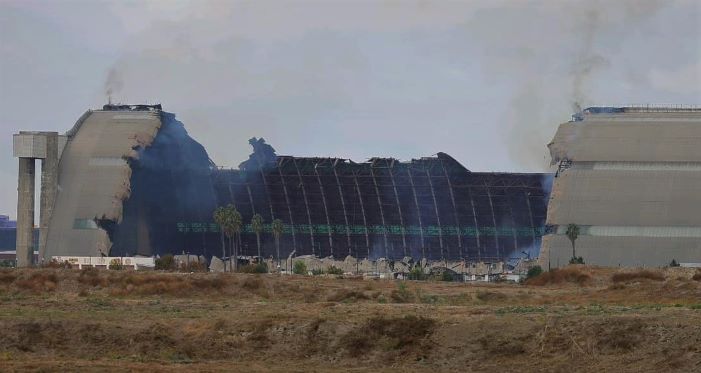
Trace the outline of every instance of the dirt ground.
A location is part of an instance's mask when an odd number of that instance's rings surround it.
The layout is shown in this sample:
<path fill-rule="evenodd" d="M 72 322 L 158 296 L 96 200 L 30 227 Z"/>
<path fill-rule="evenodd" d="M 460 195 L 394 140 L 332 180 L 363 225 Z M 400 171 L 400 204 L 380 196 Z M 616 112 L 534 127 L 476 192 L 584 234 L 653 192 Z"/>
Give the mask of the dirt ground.
<path fill-rule="evenodd" d="M 575 372 L 604 371 L 627 372 L 701 372 L 701 275 L 690 269 L 674 268 L 659 270 L 620 270 L 577 266 L 544 275 L 525 284 L 476 284 L 375 280 L 351 278 L 231 274 L 198 274 L 52 269 L 5 270 L 0 273 L 0 371 L 247 371 L 313 372 L 318 371 L 467 371 Z"/>

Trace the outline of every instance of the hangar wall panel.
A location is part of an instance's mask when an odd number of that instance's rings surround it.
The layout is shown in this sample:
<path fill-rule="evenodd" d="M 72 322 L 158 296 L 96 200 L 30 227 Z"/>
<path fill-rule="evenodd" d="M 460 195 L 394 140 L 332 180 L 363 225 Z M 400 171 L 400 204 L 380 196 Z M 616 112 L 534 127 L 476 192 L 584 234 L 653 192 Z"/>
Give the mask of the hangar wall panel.
<path fill-rule="evenodd" d="M 47 244 L 47 256 L 64 255 L 98 256 L 102 253 L 108 255 L 111 244 L 106 232 L 89 223 L 101 218 L 122 221 L 122 201 L 129 196 L 131 171 L 126 162 L 118 165 L 114 162 L 94 161 L 108 159 L 125 159 L 137 156 L 136 148 L 148 146 L 158 131 L 161 124 L 158 112 L 139 112 L 91 111 L 81 118 L 65 147 L 59 165 L 59 186 L 54 209 L 49 228 Z"/>
<path fill-rule="evenodd" d="M 542 264 L 565 265 L 573 255 L 571 243 L 565 234 L 567 224 L 578 224 L 581 231 L 576 241 L 577 253 L 589 264 L 616 266 L 621 265 L 635 265 L 656 266 L 668 265 L 672 260 L 701 263 L 701 110 L 666 108 L 652 110 L 636 108 L 590 108 L 579 114 L 577 120 L 561 124 L 549 148 L 557 170 L 548 207 L 547 224 L 551 233 L 543 237 Z"/>
<path fill-rule="evenodd" d="M 581 170 L 574 168 L 561 172 L 555 179 L 553 197 L 549 205 L 549 219 L 555 224 L 573 223 L 587 225 L 614 225 L 646 226 L 667 225 L 701 226 L 701 172 L 671 171 L 637 171 Z"/>

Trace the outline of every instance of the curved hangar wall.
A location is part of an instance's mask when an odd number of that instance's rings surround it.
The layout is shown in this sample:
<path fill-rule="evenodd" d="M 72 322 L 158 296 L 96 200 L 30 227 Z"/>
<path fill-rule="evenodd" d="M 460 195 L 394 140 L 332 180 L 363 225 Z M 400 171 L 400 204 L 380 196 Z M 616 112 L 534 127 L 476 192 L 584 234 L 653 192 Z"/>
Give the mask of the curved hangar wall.
<path fill-rule="evenodd" d="M 553 164 L 558 165 L 548 210 L 547 224 L 553 226 L 553 233 L 544 237 L 542 262 L 553 266 L 567 264 L 572 254 L 571 244 L 565 234 L 567 225 L 572 223 L 580 226 L 580 235 L 576 242 L 576 256 L 582 256 L 587 264 L 611 266 L 653 266 L 668 265 L 673 259 L 679 262 L 701 262 L 701 109 L 653 108 L 590 108 L 576 116 L 572 122 L 561 124 L 550 146 Z"/>
<path fill-rule="evenodd" d="M 214 198 L 194 199 L 199 193 L 212 196 L 210 180 L 211 163 L 204 149 L 187 135 L 182 124 L 176 120 L 173 114 L 162 112 L 160 106 L 132 105 L 106 105 L 104 109 L 85 113 L 68 134 L 69 140 L 60 160 L 58 189 L 48 231 L 46 259 L 54 256 L 155 255 L 159 250 L 169 252 L 167 246 L 177 239 L 176 222 L 194 215 L 211 214 Z"/>

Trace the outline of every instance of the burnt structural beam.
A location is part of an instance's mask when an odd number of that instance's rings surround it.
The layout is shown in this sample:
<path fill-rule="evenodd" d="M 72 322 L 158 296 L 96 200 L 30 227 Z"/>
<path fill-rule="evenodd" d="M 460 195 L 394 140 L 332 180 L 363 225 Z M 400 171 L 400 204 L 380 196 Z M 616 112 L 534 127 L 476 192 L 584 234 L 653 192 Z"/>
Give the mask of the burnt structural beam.
<path fill-rule="evenodd" d="M 301 173 L 297 164 L 296 158 L 292 158 L 294 167 L 295 167 L 296 173 L 299 179 L 301 189 L 306 210 L 310 232 L 310 236 L 312 248 L 312 254 L 315 255 L 315 240 L 313 227 L 311 213 L 310 214 L 309 204 L 307 196 L 306 189 Z"/>
<path fill-rule="evenodd" d="M 485 183 L 485 188 L 487 192 L 488 198 L 491 214 L 494 230 L 495 243 L 498 257 L 501 257 L 501 253 L 499 241 L 499 232 L 498 227 L 496 222 L 496 218 L 493 204 L 491 191 L 489 186 Z"/>
<path fill-rule="evenodd" d="M 408 167 L 407 170 L 414 201 L 418 219 L 420 231 L 421 250 L 422 248 L 422 251 L 425 247 L 424 231 L 420 207 L 419 208 L 418 198 L 416 194 L 416 189 L 415 184 L 413 178 L 412 171 L 411 167 Z"/>
<path fill-rule="evenodd" d="M 380 193 L 374 171 L 375 167 L 375 161 L 370 166 L 370 171 L 379 207 L 380 215 L 383 228 L 383 236 L 385 252 L 385 256 L 387 256 L 388 244 L 387 232 L 384 211 L 381 198 Z"/>
<path fill-rule="evenodd" d="M 291 230 L 293 243 L 293 250 L 297 250 L 297 246 L 296 239 L 294 219 L 293 218 L 287 186 L 281 169 L 284 161 L 284 159 L 279 161 L 276 167 L 282 184 L 285 201 L 287 208 L 290 221 Z"/>
<path fill-rule="evenodd" d="M 424 167 L 425 169 L 429 185 L 431 192 L 434 205 L 434 209 L 438 226 L 439 240 L 441 259 L 445 259 L 444 251 L 443 236 L 442 228 L 439 211 L 438 210 L 437 201 L 430 172 L 429 167 Z"/>
<path fill-rule="evenodd" d="M 438 160 L 441 164 L 442 169 L 448 185 L 448 188 L 453 210 L 454 220 L 455 218 L 455 223 L 459 230 L 460 224 L 458 217 L 457 208 L 454 195 L 453 186 L 443 160 Z M 457 239 L 458 237 L 458 246 L 460 258 L 463 258 L 462 239 L 462 234 L 458 231 Z"/>
<path fill-rule="evenodd" d="M 406 231 L 402 211 L 401 204 L 399 198 L 396 184 L 394 176 L 394 166 L 395 160 L 392 160 L 390 167 L 389 172 L 394 193 L 394 195 L 398 210 L 400 222 L 404 255 L 405 256 L 407 255 L 406 248 L 407 250 L 406 235 Z"/>
<path fill-rule="evenodd" d="M 333 249 L 333 242 L 331 224 L 328 212 L 327 202 L 325 193 L 320 175 L 318 169 L 319 162 L 315 162 L 314 167 L 314 171 L 317 178 L 317 182 L 318 182 L 324 210 L 325 215 L 328 228 L 328 236 L 330 252 L 332 258 L 334 254 Z"/>
<path fill-rule="evenodd" d="M 348 255 L 351 255 L 351 248 L 352 246 L 351 241 L 350 228 L 346 206 L 344 195 L 341 185 L 336 166 L 339 160 L 335 159 L 332 165 L 333 171 L 338 189 L 344 217 L 348 246 Z"/>
<path fill-rule="evenodd" d="M 356 190 L 358 197 L 361 210 L 361 214 L 363 218 L 363 224 L 365 236 L 367 252 L 367 258 L 370 258 L 370 247 L 369 234 L 367 224 L 367 220 L 363 201 L 362 196 L 359 185 L 356 171 L 353 171 L 353 178 Z"/>
<path fill-rule="evenodd" d="M 266 197 L 268 202 L 268 206 L 270 210 L 271 218 L 271 224 L 273 219 L 274 221 L 275 219 L 275 215 L 272 202 L 271 196 L 271 192 L 269 186 L 269 184 L 265 175 L 265 173 L 261 166 L 260 171 L 260 172 L 264 186 L 265 194 Z"/>
<path fill-rule="evenodd" d="M 477 250 L 478 259 L 481 258 L 481 251 L 480 234 L 476 211 L 473 194 L 471 188 L 467 187 L 469 197 L 470 205 L 472 213 L 474 226 L 476 234 L 475 237 L 476 238 Z"/>

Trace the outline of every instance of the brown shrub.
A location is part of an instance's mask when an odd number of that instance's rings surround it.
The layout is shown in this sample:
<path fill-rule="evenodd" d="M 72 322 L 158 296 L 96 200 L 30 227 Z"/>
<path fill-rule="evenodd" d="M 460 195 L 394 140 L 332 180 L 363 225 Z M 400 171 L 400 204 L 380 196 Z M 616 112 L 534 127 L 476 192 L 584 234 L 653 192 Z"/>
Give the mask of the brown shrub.
<path fill-rule="evenodd" d="M 202 290 L 215 290 L 220 291 L 225 288 L 226 282 L 223 277 L 219 275 L 215 277 L 206 277 L 202 278 L 198 277 L 192 279 L 191 282 L 194 288 Z"/>
<path fill-rule="evenodd" d="M 405 283 L 399 281 L 398 288 L 390 293 L 390 299 L 395 303 L 410 303 L 415 302 L 416 298 L 415 294 L 409 291 Z"/>
<path fill-rule="evenodd" d="M 192 261 L 188 263 L 184 262 L 180 264 L 180 271 L 183 272 L 207 272 L 209 271 L 207 266 L 206 263 L 201 262 L 197 261 Z"/>
<path fill-rule="evenodd" d="M 625 284 L 617 283 L 613 283 L 615 284 L 611 284 L 608 288 L 610 290 L 623 290 L 627 288 Z"/>
<path fill-rule="evenodd" d="M 150 274 L 130 273 L 126 275 L 118 274 L 113 274 L 109 282 L 112 288 L 111 295 L 127 295 L 131 294 L 144 295 L 165 295 L 182 296 L 191 295 L 200 292 L 214 291 L 219 292 L 225 288 L 226 282 L 221 276 L 211 277 L 207 276 L 201 277 L 183 275 L 165 274 L 160 274 L 156 273 Z"/>
<path fill-rule="evenodd" d="M 25 290 L 36 293 L 47 291 L 48 292 L 55 290 L 59 282 L 58 276 L 53 272 L 40 271 L 42 272 L 32 272 L 27 276 L 19 279 L 15 281 L 15 286 L 21 290 Z"/>
<path fill-rule="evenodd" d="M 356 357 L 364 354 L 378 347 L 388 350 L 397 350 L 403 355 L 413 352 L 422 353 L 429 349 L 430 345 L 427 340 L 434 330 L 436 322 L 432 319 L 410 315 L 403 317 L 375 317 L 367 320 L 364 324 L 354 328 L 340 338 L 340 346 L 350 355 Z"/>
<path fill-rule="evenodd" d="M 87 285 L 94 287 L 99 285 L 103 286 L 103 287 L 107 285 L 107 279 L 101 276 L 98 269 L 90 267 L 88 267 L 81 270 L 78 278 L 78 282 L 82 284 Z"/>
<path fill-rule="evenodd" d="M 256 276 L 257 277 L 249 277 L 247 276 L 243 281 L 241 284 L 241 287 L 247 290 L 255 291 L 265 286 L 265 285 L 262 279 Z"/>
<path fill-rule="evenodd" d="M 343 289 L 339 289 L 334 293 L 328 296 L 327 297 L 327 301 L 334 302 L 346 302 L 344 301 L 355 302 L 361 300 L 367 300 L 370 298 L 362 292 L 353 290 Z"/>
<path fill-rule="evenodd" d="M 11 271 L 0 271 L 0 284 L 10 284 L 14 282 L 17 278 L 19 276 L 15 273 Z"/>
<path fill-rule="evenodd" d="M 506 294 L 496 292 L 488 291 L 478 291 L 476 294 L 477 299 L 478 299 L 485 302 L 499 300 L 503 300 L 507 298 Z"/>
<path fill-rule="evenodd" d="M 501 336 L 487 335 L 479 338 L 478 341 L 482 349 L 490 356 L 511 356 L 521 354 L 526 352 L 527 341 L 522 338 L 512 338 Z"/>
<path fill-rule="evenodd" d="M 620 318 L 613 320 L 598 325 L 594 328 L 598 346 L 614 350 L 631 350 L 640 344 L 644 338 L 645 328 L 645 324 L 641 321 L 637 319 L 629 319 Z"/>
<path fill-rule="evenodd" d="M 697 270 L 697 272 L 692 276 L 692 280 L 697 281 L 701 281 L 701 270 Z"/>
<path fill-rule="evenodd" d="M 269 336 L 269 331 L 273 326 L 273 320 L 269 318 L 265 318 L 267 319 L 257 320 L 251 324 L 252 328 L 248 335 L 246 339 L 253 347 L 258 348 L 262 348 L 269 347 L 272 343 L 272 342 Z"/>
<path fill-rule="evenodd" d="M 253 294 L 260 296 L 264 298 L 268 298 L 269 294 L 267 284 L 260 276 L 250 275 L 251 276 L 246 276 L 241 284 L 241 287 L 246 290 Z"/>
<path fill-rule="evenodd" d="M 555 269 L 541 274 L 535 277 L 526 280 L 524 284 L 528 285 L 541 286 L 553 284 L 560 284 L 564 282 L 577 284 L 581 286 L 586 284 L 591 280 L 591 276 L 580 269 L 576 267 L 567 267 L 560 269 Z"/>
<path fill-rule="evenodd" d="M 54 259 L 50 261 L 46 262 L 41 265 L 42 268 L 61 269 L 68 269 L 72 268 L 72 266 L 68 261 L 60 262 Z"/>
<path fill-rule="evenodd" d="M 665 278 L 663 274 L 658 272 L 654 272 L 649 270 L 639 270 L 634 272 L 620 272 L 613 274 L 611 278 L 614 283 L 623 282 L 628 282 L 634 280 L 644 280 L 644 279 L 656 281 L 664 281 Z"/>

